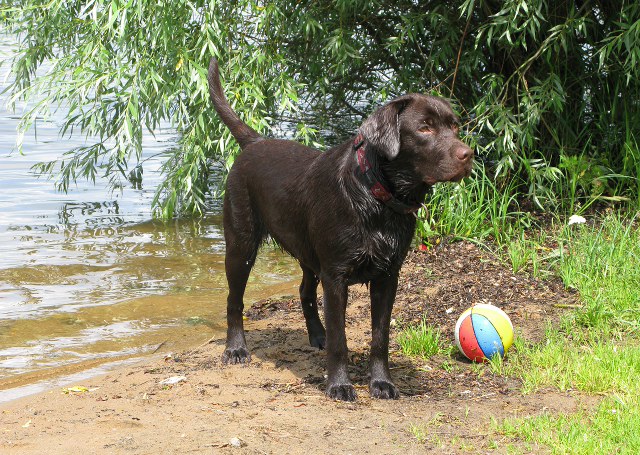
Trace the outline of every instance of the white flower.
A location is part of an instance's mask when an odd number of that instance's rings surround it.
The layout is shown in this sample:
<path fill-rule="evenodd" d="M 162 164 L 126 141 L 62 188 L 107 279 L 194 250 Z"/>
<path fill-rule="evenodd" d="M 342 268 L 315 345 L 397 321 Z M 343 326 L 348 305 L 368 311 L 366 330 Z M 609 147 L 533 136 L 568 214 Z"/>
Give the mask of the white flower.
<path fill-rule="evenodd" d="M 573 215 L 569 218 L 568 225 L 577 224 L 582 224 L 586 223 L 586 219 L 584 217 L 577 215 Z"/>

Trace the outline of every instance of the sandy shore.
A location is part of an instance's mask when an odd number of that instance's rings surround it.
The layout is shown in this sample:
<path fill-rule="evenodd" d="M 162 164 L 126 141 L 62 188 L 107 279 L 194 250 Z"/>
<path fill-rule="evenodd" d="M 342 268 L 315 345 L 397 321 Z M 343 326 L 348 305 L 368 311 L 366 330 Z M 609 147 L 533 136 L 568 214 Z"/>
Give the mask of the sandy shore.
<path fill-rule="evenodd" d="M 247 311 L 248 343 L 254 359 L 249 366 L 223 366 L 220 361 L 224 340 L 218 339 L 170 356 L 152 358 L 79 383 L 75 389 L 58 388 L 0 405 L 0 452 L 8 454 L 46 454 L 266 453 L 365 453 L 380 454 L 505 452 L 508 444 L 517 444 L 492 431 L 491 421 L 546 412 L 569 412 L 592 404 L 590 398 L 552 391 L 522 396 L 517 379 L 494 376 L 485 368 L 475 366 L 458 356 L 427 359 L 406 359 L 393 344 L 391 358 L 393 378 L 403 394 L 400 400 L 386 401 L 369 399 L 367 387 L 367 359 L 370 334 L 368 292 L 361 286 L 352 288 L 347 321 L 351 374 L 359 394 L 356 403 L 335 402 L 324 397 L 324 352 L 309 347 L 298 300 L 287 298 L 262 300 Z M 506 309 L 522 337 L 535 341 L 540 338 L 545 321 L 558 317 L 552 303 L 572 301 L 576 299 L 555 282 L 543 282 L 513 274 L 472 244 L 459 243 L 431 253 L 412 253 L 403 271 L 394 317 L 396 330 L 402 325 L 419 319 L 426 313 L 429 324 L 440 327 L 447 342 L 451 342 L 453 324 L 462 310 L 474 303 L 487 300 Z"/>

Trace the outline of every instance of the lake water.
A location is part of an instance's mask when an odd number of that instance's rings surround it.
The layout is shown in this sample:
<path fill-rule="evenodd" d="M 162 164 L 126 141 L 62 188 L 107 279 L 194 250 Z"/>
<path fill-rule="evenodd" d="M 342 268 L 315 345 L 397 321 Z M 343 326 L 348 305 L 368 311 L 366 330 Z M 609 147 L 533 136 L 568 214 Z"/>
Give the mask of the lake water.
<path fill-rule="evenodd" d="M 145 138 L 143 156 L 146 160 L 142 189 L 126 188 L 112 195 L 106 188 L 106 180 L 95 183 L 79 182 L 66 194 L 56 192 L 52 181 L 36 178 L 29 169 L 37 162 L 48 161 L 83 143 L 81 138 L 60 138 L 59 133 L 60 117 L 37 124 L 37 138 L 31 133 L 26 137 L 23 156 L 15 151 L 16 130 L 20 113 L 7 112 L 5 95 L 0 101 L 0 402 L 72 381 L 80 381 L 107 368 L 153 352 L 167 352 L 203 342 L 214 336 L 224 338 L 226 286 L 224 274 L 224 248 L 219 207 L 203 219 L 163 223 L 152 220 L 151 203 L 155 188 L 160 181 L 161 153 L 174 146 L 175 133 L 169 129 Z M 246 304 L 268 294 L 296 294 L 298 269 L 294 261 L 277 250 L 268 250 L 260 254 L 248 287 Z M 10 44 L 0 42 L 0 54 L 10 52 Z M 0 80 L 4 82 L 8 68 L 1 67 Z"/>

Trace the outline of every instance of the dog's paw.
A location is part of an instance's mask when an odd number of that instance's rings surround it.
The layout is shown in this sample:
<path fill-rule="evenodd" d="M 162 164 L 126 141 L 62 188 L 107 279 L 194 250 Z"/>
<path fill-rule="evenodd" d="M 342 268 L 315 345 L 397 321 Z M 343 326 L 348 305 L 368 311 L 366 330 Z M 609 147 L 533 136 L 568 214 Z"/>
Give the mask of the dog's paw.
<path fill-rule="evenodd" d="M 309 341 L 311 346 L 317 348 L 321 350 L 325 349 L 326 345 L 326 332 L 324 327 L 319 319 L 308 319 L 307 322 L 307 329 L 309 336 Z"/>
<path fill-rule="evenodd" d="M 398 399 L 400 396 L 399 392 L 396 386 L 391 382 L 383 380 L 373 380 L 370 384 L 370 395 L 375 398 L 384 399 Z"/>
<path fill-rule="evenodd" d="M 238 348 L 226 348 L 222 356 L 222 362 L 225 364 L 245 364 L 251 362 L 251 357 L 250 353 L 246 347 L 242 347 Z"/>
<path fill-rule="evenodd" d="M 335 384 L 327 386 L 326 394 L 328 397 L 335 400 L 352 402 L 356 400 L 356 394 L 355 389 L 352 384 Z"/>
<path fill-rule="evenodd" d="M 309 335 L 309 341 L 311 346 L 317 348 L 321 350 L 324 350 L 326 345 L 326 337 L 323 332 L 323 334 L 314 335 L 310 334 Z"/>

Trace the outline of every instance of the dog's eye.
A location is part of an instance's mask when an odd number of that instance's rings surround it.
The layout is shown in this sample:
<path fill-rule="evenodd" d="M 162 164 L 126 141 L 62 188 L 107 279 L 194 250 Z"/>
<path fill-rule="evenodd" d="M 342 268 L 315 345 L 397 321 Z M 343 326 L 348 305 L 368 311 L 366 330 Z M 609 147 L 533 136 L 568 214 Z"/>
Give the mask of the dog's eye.
<path fill-rule="evenodd" d="M 419 132 L 425 134 L 433 134 L 434 132 L 432 127 L 426 124 L 425 124 L 418 129 Z"/>

